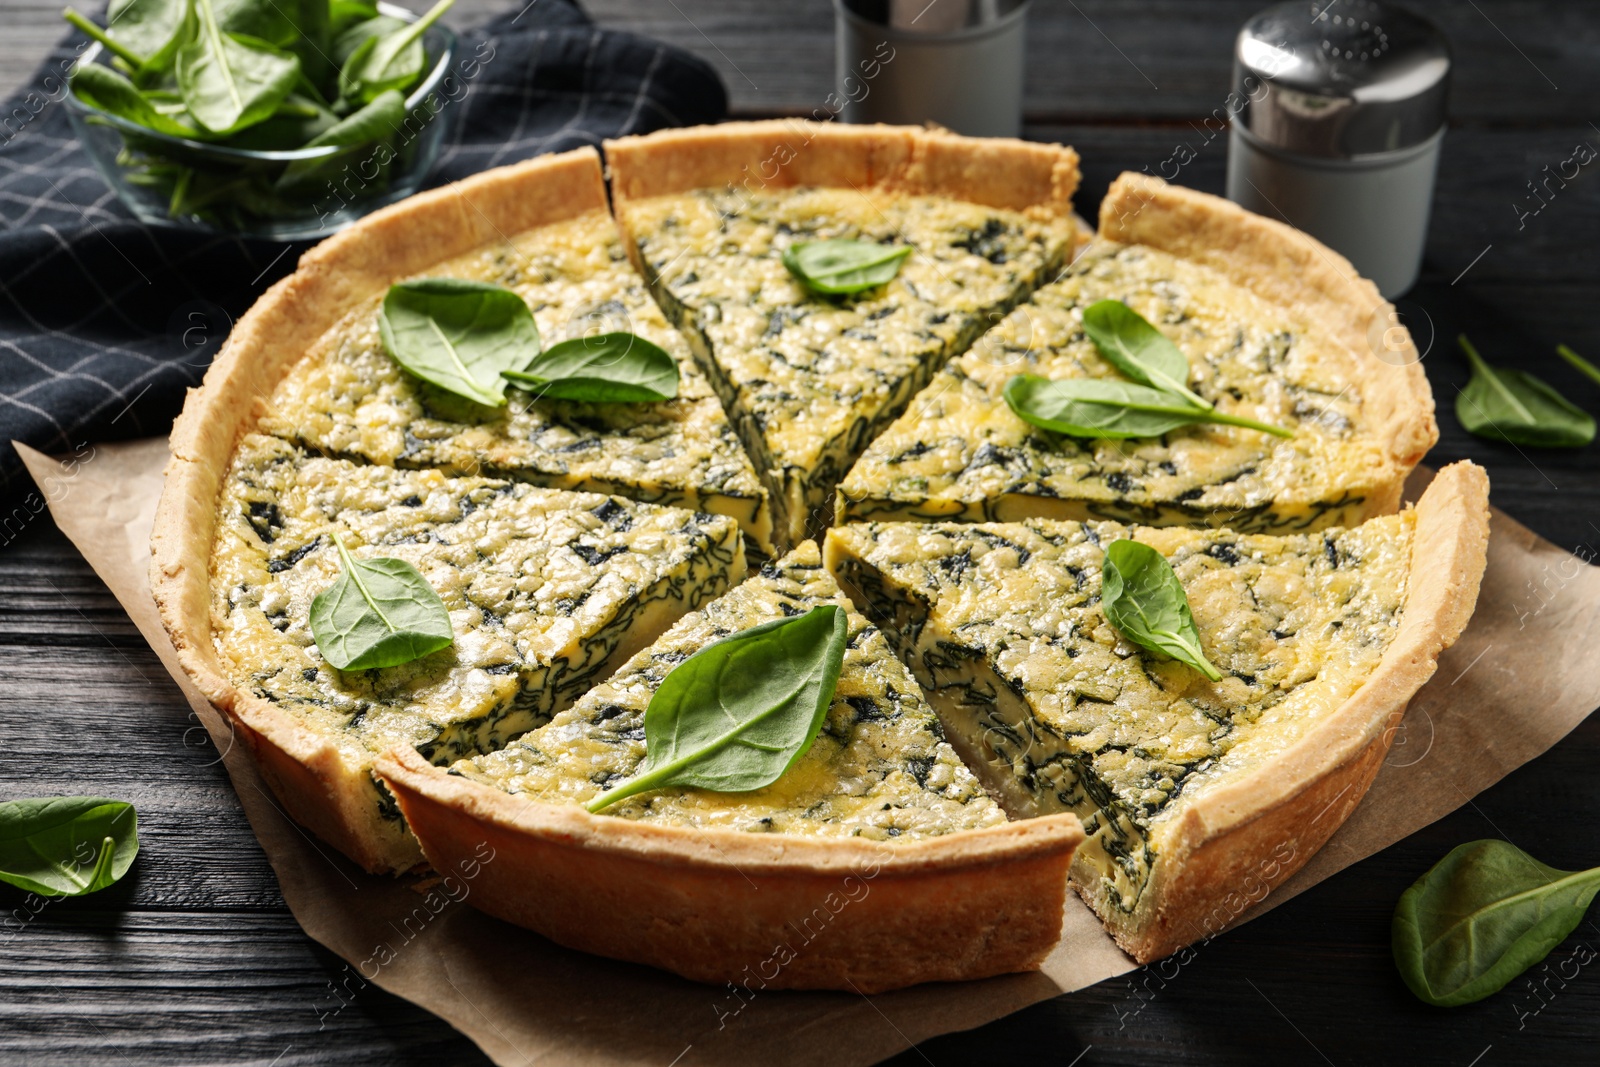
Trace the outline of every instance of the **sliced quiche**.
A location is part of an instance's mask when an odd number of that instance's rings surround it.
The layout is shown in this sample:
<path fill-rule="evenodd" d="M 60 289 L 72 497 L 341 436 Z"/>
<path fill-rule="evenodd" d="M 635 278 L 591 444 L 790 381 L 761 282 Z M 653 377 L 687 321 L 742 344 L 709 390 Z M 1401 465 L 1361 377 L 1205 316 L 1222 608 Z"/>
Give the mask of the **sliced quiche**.
<path fill-rule="evenodd" d="M 1284 532 L 1348 525 L 1395 511 L 1406 475 L 1437 438 L 1431 394 L 1409 337 L 1375 289 L 1335 255 L 1298 232 L 1206 195 L 1127 173 L 1114 183 L 1102 206 L 1099 236 L 1057 281 L 1038 290 L 976 347 L 940 372 L 897 422 L 872 442 L 838 488 L 837 521 L 912 519 L 986 521 L 1034 518 L 1105 518 L 1158 525 L 1210 525 L 1243 531 Z M 1124 380 L 1084 329 L 1084 310 L 1102 300 L 1122 301 L 1168 337 L 1189 360 L 1189 387 L 1219 410 L 1293 430 L 1288 439 L 1234 426 L 1195 424 L 1143 439 L 1076 440 L 1030 425 L 1009 408 L 1002 392 L 1013 375 Z"/>
<path fill-rule="evenodd" d="M 1058 269 L 1073 239 L 1069 199 L 1077 184 L 1076 156 L 1067 148 L 1017 142 L 978 142 L 930 131 L 795 123 L 754 123 L 665 132 L 606 143 L 615 208 L 656 298 L 692 341 L 753 460 L 770 487 L 780 539 L 791 546 L 823 527 L 835 485 L 874 436 L 892 421 L 938 369 Z M 784 254 L 808 242 L 851 240 L 912 251 L 891 280 L 852 295 L 822 295 L 809 288 L 784 265 Z"/>
<path fill-rule="evenodd" d="M 1213 933 L 1229 887 L 1246 875 L 1275 885 L 1303 863 L 1346 817 L 1379 767 L 1393 721 L 1468 618 L 1483 565 L 1486 484 L 1470 464 L 1445 469 L 1413 509 L 1397 514 L 1402 480 L 1434 438 L 1431 399 L 1406 335 L 1369 285 L 1314 241 L 1201 195 L 1126 175 L 1112 187 L 1097 246 L 1060 276 L 1077 243 L 1068 203 L 1078 178 L 1072 150 L 906 129 L 768 122 L 669 132 L 611 143 L 613 223 L 596 151 L 587 149 L 491 171 L 377 212 L 312 250 L 242 318 L 177 423 L 152 541 L 151 587 L 183 669 L 232 724 L 288 814 L 374 872 L 454 862 L 490 844 L 472 903 L 572 946 L 720 983 L 755 969 L 771 987 L 877 990 L 1035 967 L 1059 936 L 1068 877 L 1141 961 Z M 782 778 L 747 793 L 660 788 L 590 814 L 584 804 L 640 768 L 644 710 L 674 664 L 729 635 L 827 603 L 848 609 L 850 647 L 820 735 Z M 627 330 L 666 350 L 680 368 L 675 400 L 623 404 L 537 398 L 512 386 L 506 408 L 484 407 L 411 376 L 384 352 L 377 311 L 395 282 L 440 277 L 499 284 L 526 301 L 543 343 Z M 1019 369 L 1054 378 L 1110 376 L 1078 318 L 1099 299 L 1126 301 L 1189 357 L 1191 386 L 1223 409 L 1293 427 L 1289 440 L 1204 428 L 1104 447 L 1037 432 L 1011 414 L 997 391 Z M 356 565 L 384 557 L 414 569 L 448 615 L 449 646 L 396 665 L 339 670 L 321 652 L 311 604 Z M 1133 536 L 1175 567 L 1218 681 L 1138 647 L 1108 623 L 1099 597 L 1104 546 Z M 837 240 L 895 261 L 856 291 L 823 295 L 800 261 Z M 838 503 L 823 553 L 805 541 Z"/>
<path fill-rule="evenodd" d="M 511 289 L 529 302 L 544 347 L 572 338 L 622 331 L 634 333 L 675 356 L 681 377 L 677 398 L 650 403 L 592 403 L 540 398 L 513 387 L 505 407 L 486 407 L 408 374 L 386 353 L 379 338 L 378 314 L 383 292 L 373 293 L 340 316 L 278 382 L 257 428 L 314 450 L 370 463 L 514 478 L 544 487 L 601 492 L 734 517 L 760 555 L 772 552 L 772 519 L 766 493 L 681 335 L 667 323 L 627 259 L 616 224 L 608 212 L 598 164 L 590 154 L 572 162 L 570 180 L 582 195 L 565 205 L 573 216 L 495 239 L 427 265 L 415 274 L 493 283 Z"/>
<path fill-rule="evenodd" d="M 313 456 L 283 440 L 250 434 L 240 444 L 221 498 L 211 569 L 215 654 L 225 677 L 246 697 L 250 720 L 293 728 L 318 748 L 332 799 L 345 811 L 344 837 L 369 866 L 409 867 L 419 858 L 389 798 L 375 787 L 369 772 L 371 755 L 402 744 L 439 763 L 497 748 L 571 703 L 684 613 L 722 593 L 744 570 L 743 541 L 734 520 L 603 496 L 537 488 L 523 483 L 390 468 Z M 313 597 L 333 585 L 342 571 L 336 536 L 354 559 L 395 558 L 414 565 L 449 610 L 453 645 L 401 666 L 338 671 L 320 652 L 310 624 Z"/>
<path fill-rule="evenodd" d="M 1352 811 L 1377 772 L 1404 707 L 1463 628 L 1475 603 L 1487 541 L 1487 481 L 1480 468 L 1462 462 L 1442 470 L 1414 508 L 1353 527 L 1284 536 L 1059 520 L 972 524 L 874 523 L 831 529 L 826 542 L 827 566 L 903 656 L 936 706 L 955 745 L 1015 816 L 1074 811 L 1090 836 L 1072 865 L 1075 885 L 1124 948 L 1142 963 L 1214 934 L 1238 915 L 1225 901 L 1246 878 L 1273 887 L 1302 866 Z M 1169 561 L 1187 597 L 1202 650 L 1221 678 L 1137 646 L 1109 622 L 1101 598 L 1105 547 L 1125 537 L 1151 546 Z"/>
<path fill-rule="evenodd" d="M 789 988 L 858 986 L 863 993 L 928 980 L 977 977 L 1036 967 L 1059 934 L 1067 864 L 1082 834 L 1072 814 L 1012 824 L 945 740 L 938 719 L 879 631 L 854 611 L 822 564 L 816 544 L 808 543 L 730 592 L 684 618 L 603 684 L 545 725 L 496 751 L 456 762 L 447 772 L 403 753 L 380 760 L 379 769 L 433 864 L 442 870 L 487 840 L 497 856 L 474 885 L 475 905 L 572 946 L 666 968 L 695 979 L 721 982 L 788 950 L 770 985 Z M 636 795 L 592 816 L 581 805 L 638 770 L 645 757 L 644 710 L 672 669 L 708 645 L 757 625 L 802 614 L 820 603 L 847 609 L 850 637 L 837 689 L 820 734 L 798 763 L 767 788 L 733 793 L 670 787 Z"/>

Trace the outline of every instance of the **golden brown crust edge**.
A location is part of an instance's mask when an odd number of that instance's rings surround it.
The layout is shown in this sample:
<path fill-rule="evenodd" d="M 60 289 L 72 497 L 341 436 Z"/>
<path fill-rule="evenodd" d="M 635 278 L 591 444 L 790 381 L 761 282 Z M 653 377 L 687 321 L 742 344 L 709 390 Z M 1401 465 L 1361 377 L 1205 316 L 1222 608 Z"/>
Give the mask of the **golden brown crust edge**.
<path fill-rule="evenodd" d="M 1158 831 L 1163 854 L 1131 922 L 1101 913 L 1121 946 L 1143 964 L 1219 932 L 1270 890 L 1300 869 L 1355 809 L 1378 772 L 1407 703 L 1434 673 L 1440 653 L 1455 643 L 1472 615 L 1486 561 L 1489 521 L 1487 476 L 1481 467 L 1461 461 L 1442 469 L 1418 502 L 1407 603 L 1397 635 L 1372 676 L 1326 720 L 1289 749 L 1253 773 L 1204 796 L 1173 824 Z M 1079 891 L 1094 906 L 1093 894 L 1080 885 Z"/>
<path fill-rule="evenodd" d="M 415 842 L 397 824 L 376 818 L 371 783 L 354 777 L 335 747 L 269 703 L 235 688 L 225 677 L 212 642 L 209 565 L 222 480 L 238 439 L 254 426 L 264 402 L 283 375 L 347 311 L 402 277 L 512 234 L 607 207 L 598 153 L 582 149 L 498 169 L 416 196 L 372 214 L 303 254 L 296 271 L 276 284 L 238 321 L 199 390 L 192 390 L 170 438 L 171 455 L 152 533 L 151 587 L 161 616 L 184 670 L 206 696 L 239 729 L 265 778 L 290 815 L 372 871 L 403 870 L 422 858 Z"/>
<path fill-rule="evenodd" d="M 1059 938 L 1068 866 L 1084 832 L 1075 816 L 1054 816 L 890 846 L 856 839 L 824 839 L 642 824 L 518 797 L 434 767 L 413 752 L 395 751 L 376 763 L 436 870 L 477 870 L 471 889 L 473 906 L 579 950 L 659 967 L 701 982 L 755 984 L 754 988 L 887 990 L 924 982 L 974 979 L 1036 968 Z"/>
<path fill-rule="evenodd" d="M 628 201 L 701 189 L 740 186 L 750 191 L 801 186 L 872 188 L 904 194 L 943 196 L 1050 220 L 1068 220 L 1079 179 L 1078 155 L 1069 147 L 1003 139 L 976 139 L 930 128 L 775 120 L 676 129 L 604 142 L 616 214 L 624 220 Z"/>
<path fill-rule="evenodd" d="M 1168 184 L 1159 178 L 1125 172 L 1113 182 L 1101 207 L 1099 233 L 1110 241 L 1148 245 L 1216 269 L 1230 280 L 1307 319 L 1347 348 L 1362 392 L 1362 402 L 1388 452 L 1388 470 L 1378 471 L 1367 502 L 1366 517 L 1393 512 L 1398 507 L 1405 478 L 1438 439 L 1432 394 L 1413 343 L 1390 303 L 1343 257 L 1301 231 L 1247 211 L 1221 198 Z"/>

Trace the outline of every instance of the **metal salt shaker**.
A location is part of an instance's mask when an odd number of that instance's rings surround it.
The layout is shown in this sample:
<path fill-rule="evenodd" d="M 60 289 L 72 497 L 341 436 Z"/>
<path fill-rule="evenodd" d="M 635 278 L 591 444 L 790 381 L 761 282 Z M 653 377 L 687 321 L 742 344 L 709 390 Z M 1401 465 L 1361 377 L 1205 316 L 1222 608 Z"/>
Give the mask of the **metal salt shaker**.
<path fill-rule="evenodd" d="M 1440 146 L 1444 135 L 1451 56 L 1446 40 L 1432 23 L 1397 6 L 1375 0 L 1298 0 L 1265 9 L 1243 25 L 1235 45 L 1234 88 L 1242 102 L 1231 126 L 1226 193 L 1231 200 L 1257 213 L 1285 220 L 1343 254 L 1390 299 L 1407 291 L 1417 279 L 1426 235 Z"/>
<path fill-rule="evenodd" d="M 847 123 L 938 124 L 965 135 L 1014 137 L 1020 134 L 1026 13 L 1031 0 L 836 0 L 836 89 L 828 104 Z"/>

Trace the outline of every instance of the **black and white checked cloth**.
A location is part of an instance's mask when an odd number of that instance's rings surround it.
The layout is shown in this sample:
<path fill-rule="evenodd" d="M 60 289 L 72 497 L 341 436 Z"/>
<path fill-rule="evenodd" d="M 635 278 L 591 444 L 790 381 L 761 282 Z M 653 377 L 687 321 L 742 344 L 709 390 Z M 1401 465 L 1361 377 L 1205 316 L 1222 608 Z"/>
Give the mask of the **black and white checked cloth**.
<path fill-rule="evenodd" d="M 74 36 L 62 43 L 0 116 L 0 505 L 8 512 L 31 486 L 9 441 L 19 440 L 48 452 L 72 453 L 84 444 L 164 433 L 181 406 L 185 389 L 198 383 L 232 322 L 266 287 L 291 270 L 306 245 L 274 243 L 140 224 L 124 209 L 73 137 L 59 95 L 83 38 Z M 629 33 L 595 27 L 573 0 L 536 0 L 463 36 L 463 56 L 489 57 L 457 100 L 454 131 L 429 180 L 436 185 L 536 155 L 600 143 L 603 138 L 721 120 L 726 112 L 726 94 L 713 68 L 688 53 Z"/>

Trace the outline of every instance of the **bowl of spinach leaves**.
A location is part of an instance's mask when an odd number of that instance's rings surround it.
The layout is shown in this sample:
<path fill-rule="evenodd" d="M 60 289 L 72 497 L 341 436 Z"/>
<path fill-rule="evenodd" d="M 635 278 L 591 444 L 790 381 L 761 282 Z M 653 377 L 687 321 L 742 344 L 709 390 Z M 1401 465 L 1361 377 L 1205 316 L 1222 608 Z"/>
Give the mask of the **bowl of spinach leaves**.
<path fill-rule="evenodd" d="M 69 8 L 65 18 L 94 39 L 77 62 L 67 100 L 71 124 L 96 165 L 128 208 L 145 222 L 203 227 L 278 240 L 324 237 L 373 209 L 417 192 L 438 155 L 453 111 L 449 104 L 457 36 L 438 21 L 454 0 L 440 0 L 423 15 L 371 0 L 111 0 L 103 28 Z"/>

